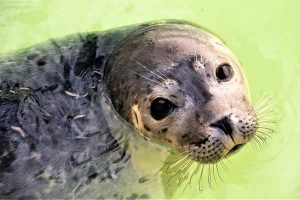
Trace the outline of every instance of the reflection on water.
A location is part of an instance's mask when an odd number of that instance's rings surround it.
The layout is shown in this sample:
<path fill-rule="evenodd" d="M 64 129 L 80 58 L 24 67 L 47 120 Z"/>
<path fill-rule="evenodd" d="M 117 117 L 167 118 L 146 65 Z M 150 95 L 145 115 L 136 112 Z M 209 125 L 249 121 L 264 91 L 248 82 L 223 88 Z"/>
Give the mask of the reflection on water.
<path fill-rule="evenodd" d="M 162 182 L 161 191 L 164 190 L 167 196 L 177 198 L 230 198 L 239 197 L 284 198 L 289 197 L 300 198 L 300 176 L 298 172 L 300 167 L 299 153 L 300 129 L 299 123 L 300 75 L 300 46 L 298 45 L 300 36 L 298 11 L 300 7 L 299 2 L 250 2 L 246 3 L 182 1 L 159 1 L 130 1 L 122 4 L 118 1 L 91 1 L 87 3 L 54 1 L 14 2 L 7 1 L 0 4 L 0 52 L 10 51 L 25 47 L 52 37 L 62 36 L 67 34 L 104 29 L 161 18 L 183 18 L 197 23 L 211 30 L 224 39 L 240 60 L 244 68 L 250 87 L 254 103 L 259 102 L 262 94 L 273 94 L 275 98 L 275 107 L 278 112 L 277 117 L 278 121 L 271 139 L 267 139 L 267 145 L 260 143 L 246 145 L 240 152 L 214 167 L 208 166 L 204 169 L 200 166 L 184 160 L 180 155 L 176 154 L 168 156 L 164 163 L 166 167 L 158 175 Z M 145 159 L 143 152 L 150 152 L 147 148 L 136 156 L 137 168 L 145 172 L 151 169 L 160 170 L 158 161 L 156 167 L 149 166 Z M 204 189 L 199 193 L 199 187 Z M 201 171 L 203 177 L 200 182 Z M 156 158 L 151 158 L 154 163 Z"/>

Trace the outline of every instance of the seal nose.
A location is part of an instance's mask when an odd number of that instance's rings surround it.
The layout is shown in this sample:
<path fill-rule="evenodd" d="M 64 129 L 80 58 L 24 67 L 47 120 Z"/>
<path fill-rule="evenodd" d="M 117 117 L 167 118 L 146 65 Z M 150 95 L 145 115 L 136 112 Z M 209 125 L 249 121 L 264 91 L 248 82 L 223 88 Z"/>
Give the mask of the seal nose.
<path fill-rule="evenodd" d="M 211 124 L 210 127 L 212 127 L 217 128 L 222 130 L 222 131 L 225 135 L 229 135 L 231 137 L 233 133 L 233 129 L 230 122 L 230 118 L 227 116 L 224 117 Z"/>

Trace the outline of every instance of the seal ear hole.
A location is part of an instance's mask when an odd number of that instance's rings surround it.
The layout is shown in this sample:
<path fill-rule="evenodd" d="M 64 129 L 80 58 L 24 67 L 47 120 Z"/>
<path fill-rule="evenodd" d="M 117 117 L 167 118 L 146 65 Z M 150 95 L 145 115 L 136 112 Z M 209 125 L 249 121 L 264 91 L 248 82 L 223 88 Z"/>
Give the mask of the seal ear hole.
<path fill-rule="evenodd" d="M 232 67 L 228 64 L 221 64 L 221 65 L 217 67 L 216 72 L 216 76 L 218 81 L 221 82 L 226 82 L 230 80 L 233 76 L 234 73 Z"/>
<path fill-rule="evenodd" d="M 156 120 L 161 120 L 169 115 L 173 110 L 176 106 L 170 101 L 167 99 L 161 97 L 157 97 L 159 98 L 154 99 L 151 104 L 150 111 L 151 116 Z"/>

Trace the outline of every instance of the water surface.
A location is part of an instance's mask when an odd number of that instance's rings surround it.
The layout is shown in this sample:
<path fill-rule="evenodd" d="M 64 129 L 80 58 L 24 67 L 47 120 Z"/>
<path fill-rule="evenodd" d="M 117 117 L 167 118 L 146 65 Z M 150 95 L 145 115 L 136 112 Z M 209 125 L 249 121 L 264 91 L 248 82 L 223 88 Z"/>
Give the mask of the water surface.
<path fill-rule="evenodd" d="M 180 0 L 154 1 L 141 1 L 137 0 L 119 1 L 0 1 L 0 53 L 20 49 L 48 39 L 75 33 L 109 29 L 115 27 L 157 19 L 174 18 L 190 20 L 210 30 L 225 40 L 228 45 L 234 52 L 241 62 L 247 76 L 254 104 L 264 94 L 273 94 L 276 98 L 275 107 L 278 111 L 276 115 L 279 120 L 271 139 L 261 148 L 249 145 L 225 162 L 229 170 L 220 170 L 220 175 L 224 182 L 212 180 L 212 189 L 207 187 L 200 193 L 196 187 L 188 187 L 184 193 L 182 187 L 165 186 L 170 198 L 300 198 L 300 119 L 299 115 L 300 109 L 299 103 L 300 99 L 300 5 L 298 1 L 204 1 L 186 1 Z M 197 179 L 192 179 L 192 186 L 198 185 Z"/>

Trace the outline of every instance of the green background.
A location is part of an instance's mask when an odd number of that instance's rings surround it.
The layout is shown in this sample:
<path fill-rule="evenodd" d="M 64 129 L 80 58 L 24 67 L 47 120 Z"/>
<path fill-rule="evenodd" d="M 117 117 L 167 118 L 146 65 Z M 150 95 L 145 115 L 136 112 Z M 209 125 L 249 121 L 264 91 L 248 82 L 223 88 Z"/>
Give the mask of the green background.
<path fill-rule="evenodd" d="M 190 20 L 210 30 L 225 40 L 228 45 L 238 57 L 242 64 L 248 80 L 254 103 L 259 99 L 260 94 L 273 94 L 276 98 L 274 107 L 278 110 L 276 117 L 278 122 L 275 128 L 276 132 L 272 135 L 272 139 L 268 140 L 268 144 L 261 148 L 257 148 L 248 145 L 239 153 L 231 158 L 227 165 L 230 170 L 225 170 L 220 172 L 225 183 L 219 182 L 213 184 L 213 190 L 207 189 L 202 192 L 188 188 L 185 193 L 174 191 L 174 198 L 300 198 L 300 105 L 300 1 L 181 1 L 177 0 L 167 1 L 142 1 L 138 0 L 118 1 L 9 1 L 1 0 L 0 5 L 0 53 L 20 49 L 47 39 L 74 33 L 108 29 L 115 27 L 158 19 L 174 18 Z"/>

